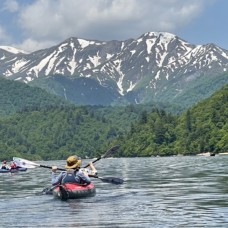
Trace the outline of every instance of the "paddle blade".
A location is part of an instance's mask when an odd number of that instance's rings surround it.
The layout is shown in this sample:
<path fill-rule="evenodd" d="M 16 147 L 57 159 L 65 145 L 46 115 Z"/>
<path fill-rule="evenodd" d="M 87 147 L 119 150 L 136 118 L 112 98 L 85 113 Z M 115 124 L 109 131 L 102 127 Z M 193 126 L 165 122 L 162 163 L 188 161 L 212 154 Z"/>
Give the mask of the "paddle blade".
<path fill-rule="evenodd" d="M 106 178 L 102 177 L 98 177 L 102 182 L 115 184 L 118 185 L 125 183 L 124 182 L 124 180 L 120 178 L 112 177 L 104 177 Z"/>
<path fill-rule="evenodd" d="M 53 188 L 51 187 L 47 187 L 45 188 L 40 192 L 35 193 L 35 195 L 39 196 L 40 195 L 53 195 Z"/>
<path fill-rule="evenodd" d="M 91 162 L 94 163 L 98 161 L 103 158 L 106 158 L 111 156 L 118 150 L 120 146 L 118 145 L 115 146 L 111 148 L 103 155 L 99 157 L 93 161 Z M 83 167 L 85 168 L 89 167 L 89 165 L 88 163 L 86 166 Z"/>
<path fill-rule="evenodd" d="M 17 166 L 25 168 L 34 168 L 38 166 L 40 166 L 40 165 L 28 160 L 16 157 L 13 157 L 13 160 Z"/>
<path fill-rule="evenodd" d="M 67 191 L 64 186 L 60 185 L 59 187 L 60 193 L 60 198 L 62 201 L 66 201 L 69 197 L 69 193 Z"/>
<path fill-rule="evenodd" d="M 100 157 L 105 158 L 110 157 L 119 149 L 120 145 L 117 145 L 111 148 L 102 156 Z"/>

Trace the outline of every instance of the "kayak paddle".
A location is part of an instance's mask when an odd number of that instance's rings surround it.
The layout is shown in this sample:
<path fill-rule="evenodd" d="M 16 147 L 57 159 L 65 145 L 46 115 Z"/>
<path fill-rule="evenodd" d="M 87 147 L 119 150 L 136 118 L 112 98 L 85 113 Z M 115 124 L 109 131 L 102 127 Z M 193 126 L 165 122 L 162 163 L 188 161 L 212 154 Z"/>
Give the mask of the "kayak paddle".
<path fill-rule="evenodd" d="M 103 155 L 99 157 L 93 161 L 91 162 L 94 163 L 98 161 L 102 158 L 105 158 L 110 157 L 118 150 L 120 146 L 118 145 L 115 146 L 111 148 Z M 84 168 L 86 168 L 90 165 L 88 163 Z"/>
<path fill-rule="evenodd" d="M 18 166 L 27 168 L 31 168 L 40 167 L 45 168 L 52 169 L 52 166 L 48 166 L 39 164 L 36 163 L 22 158 L 14 157 L 13 156 L 13 160 L 17 165 Z M 124 180 L 119 178 L 113 177 L 100 177 L 96 175 L 89 175 L 89 177 L 91 177 L 99 179 L 103 182 L 115 184 L 121 184 L 125 181 Z M 115 146 L 111 148 L 103 155 L 94 160 L 92 163 L 94 163 L 98 161 L 102 158 L 106 158 L 111 156 L 118 150 L 120 146 L 118 145 Z M 61 168 L 57 168 L 57 170 L 64 171 L 66 171 L 66 169 Z M 89 165 L 88 163 L 84 168 L 88 167 Z"/>
<path fill-rule="evenodd" d="M 65 187 L 61 185 L 59 186 L 60 194 L 60 198 L 62 201 L 66 201 L 69 197 L 69 193 L 68 192 L 65 188 Z"/>
<path fill-rule="evenodd" d="M 13 157 L 13 161 L 17 164 L 15 165 L 26 168 L 32 168 L 39 167 L 53 169 L 51 168 L 53 167 L 49 166 L 38 164 L 34 162 L 21 158 L 15 157 Z M 102 158 L 106 158 L 111 156 L 118 150 L 120 146 L 118 145 L 115 146 L 111 148 L 103 155 L 94 160 L 92 163 L 94 163 L 98 161 Z M 57 170 L 63 171 L 67 170 L 62 168 L 57 168 Z M 90 165 L 88 164 L 83 168 L 86 168 Z"/>
<path fill-rule="evenodd" d="M 89 177 L 93 177 L 101 180 L 102 182 L 116 184 L 116 185 L 120 184 L 123 184 L 124 180 L 120 178 L 112 177 L 100 177 L 96 175 L 89 175 Z"/>
<path fill-rule="evenodd" d="M 13 156 L 13 161 L 15 162 L 17 166 L 25 168 L 32 168 L 39 167 L 53 169 L 51 168 L 53 167 L 39 164 L 36 163 L 22 158 L 14 157 Z M 58 169 L 58 170 L 63 171 L 65 171 L 65 169 L 59 168 Z"/>

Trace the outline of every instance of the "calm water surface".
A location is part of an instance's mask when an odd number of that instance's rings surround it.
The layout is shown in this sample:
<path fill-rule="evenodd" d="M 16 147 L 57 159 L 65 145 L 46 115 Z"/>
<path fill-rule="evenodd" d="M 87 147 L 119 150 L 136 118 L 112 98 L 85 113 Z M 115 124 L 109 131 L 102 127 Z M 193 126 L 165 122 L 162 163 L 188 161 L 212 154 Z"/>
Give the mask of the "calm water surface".
<path fill-rule="evenodd" d="M 64 202 L 54 198 L 49 195 L 41 195 L 43 188 L 49 186 L 50 180 L 50 170 L 38 167 L 27 171 L 14 174 L 0 174 L 0 227 L 119 227 L 157 227 L 161 228 L 170 227 L 211 227 L 215 228 L 222 227 L 228 227 L 228 156 L 202 157 L 198 156 L 192 157 L 140 158 L 104 159 L 95 164 L 101 177 L 110 176 L 123 178 L 126 182 L 122 185 L 115 185 L 108 183 L 104 183 L 100 180 L 94 179 L 97 191 L 96 196 L 78 200 L 71 200 Z M 40 164 L 51 165 L 57 164 L 59 167 L 64 165 L 64 161 L 51 161 L 47 162 L 40 162 Z M 90 161 L 84 160 L 84 166 Z"/>

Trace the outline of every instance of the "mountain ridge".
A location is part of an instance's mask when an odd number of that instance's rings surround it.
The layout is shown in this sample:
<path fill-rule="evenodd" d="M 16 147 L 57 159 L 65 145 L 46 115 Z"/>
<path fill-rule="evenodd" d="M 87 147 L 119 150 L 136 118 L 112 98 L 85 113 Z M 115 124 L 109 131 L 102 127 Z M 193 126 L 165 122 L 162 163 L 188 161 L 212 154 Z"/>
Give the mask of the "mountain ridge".
<path fill-rule="evenodd" d="M 201 78 L 212 81 L 211 92 L 208 96 L 215 91 L 212 86 L 215 80 L 218 88 L 222 86 L 217 78 L 227 73 L 228 65 L 228 51 L 213 44 L 199 45 L 193 45 L 173 34 L 164 32 L 150 32 L 142 34 L 138 39 L 128 39 L 124 41 L 99 41 L 72 37 L 67 39 L 55 46 L 27 54 L 20 53 L 10 55 L 9 53 L 0 59 L 0 74 L 9 79 L 22 81 L 26 83 L 33 83 L 40 86 L 36 80 L 41 77 L 53 80 L 53 84 L 60 83 L 55 77 L 61 76 L 68 80 L 68 84 L 76 83 L 78 78 L 83 78 L 85 84 L 91 84 L 90 79 L 97 81 L 99 85 L 92 86 L 86 89 L 90 89 L 94 91 L 98 90 L 102 91 L 98 103 L 107 105 L 107 102 L 103 102 L 102 97 L 106 97 L 108 93 L 112 94 L 109 104 L 128 103 L 137 103 L 141 104 L 156 101 L 162 102 L 167 101 L 175 102 L 175 98 L 180 99 L 181 95 L 187 91 L 188 84 L 193 82 L 197 85 L 198 81 L 203 81 Z M 92 104 L 89 100 L 84 99 L 84 96 L 75 92 L 76 89 L 69 89 L 65 82 L 65 93 L 73 94 L 71 100 L 76 103 L 83 104 Z M 58 96 L 64 92 L 54 91 Z M 187 107 L 193 104 L 189 101 L 185 106 Z M 168 92 L 172 97 L 163 96 Z M 0 48 L 0 57 L 4 55 Z M 88 93 L 88 90 L 81 93 L 84 94 Z M 50 91 L 51 88 L 44 88 Z"/>

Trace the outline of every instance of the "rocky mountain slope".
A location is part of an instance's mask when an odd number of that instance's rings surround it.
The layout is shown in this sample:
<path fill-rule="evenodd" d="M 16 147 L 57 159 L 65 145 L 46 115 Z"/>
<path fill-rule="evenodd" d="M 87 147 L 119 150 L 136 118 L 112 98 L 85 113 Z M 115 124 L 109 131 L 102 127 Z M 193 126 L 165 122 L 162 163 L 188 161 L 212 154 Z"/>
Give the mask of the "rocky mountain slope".
<path fill-rule="evenodd" d="M 100 104 L 104 105 L 128 103 L 149 103 L 154 101 L 176 103 L 187 107 L 209 96 L 224 85 L 228 83 L 228 51 L 213 44 L 197 45 L 193 45 L 172 34 L 163 32 L 150 32 L 144 34 L 137 39 L 130 39 L 123 41 L 102 41 L 81 39 L 72 37 L 55 46 L 28 54 L 21 52 L 12 52 L 0 46 L 0 75 L 9 79 L 22 81 L 45 89 L 50 92 L 63 96 L 66 99 L 78 104 Z"/>

